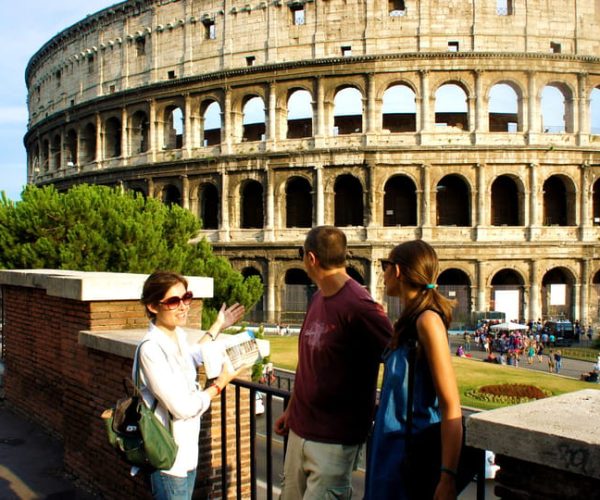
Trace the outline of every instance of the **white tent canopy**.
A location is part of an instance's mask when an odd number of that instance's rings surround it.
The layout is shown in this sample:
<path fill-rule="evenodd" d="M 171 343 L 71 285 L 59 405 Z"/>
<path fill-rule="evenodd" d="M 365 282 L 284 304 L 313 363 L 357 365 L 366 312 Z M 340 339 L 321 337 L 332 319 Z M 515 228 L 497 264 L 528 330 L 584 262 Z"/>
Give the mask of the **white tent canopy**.
<path fill-rule="evenodd" d="M 490 326 L 491 329 L 496 330 L 505 330 L 512 331 L 523 330 L 527 330 L 529 326 L 512 322 L 508 321 L 510 322 L 506 322 Z"/>

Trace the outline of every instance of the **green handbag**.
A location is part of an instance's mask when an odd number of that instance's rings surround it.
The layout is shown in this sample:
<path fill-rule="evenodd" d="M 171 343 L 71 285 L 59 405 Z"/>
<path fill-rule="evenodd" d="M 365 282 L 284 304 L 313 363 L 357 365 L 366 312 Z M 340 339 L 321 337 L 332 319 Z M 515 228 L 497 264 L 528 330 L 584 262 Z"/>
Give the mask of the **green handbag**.
<path fill-rule="evenodd" d="M 133 395 L 119 400 L 115 406 L 104 411 L 102 415 L 105 425 L 110 445 L 115 448 L 128 464 L 136 466 L 164 470 L 170 469 L 175 461 L 178 448 L 171 433 L 172 423 L 171 415 L 169 413 L 169 429 L 165 427 L 156 416 L 154 412 L 157 405 L 156 399 L 152 408 L 148 408 L 143 400 L 140 390 L 139 379 L 139 350 L 144 341 L 138 345 L 134 359 L 134 374 Z"/>

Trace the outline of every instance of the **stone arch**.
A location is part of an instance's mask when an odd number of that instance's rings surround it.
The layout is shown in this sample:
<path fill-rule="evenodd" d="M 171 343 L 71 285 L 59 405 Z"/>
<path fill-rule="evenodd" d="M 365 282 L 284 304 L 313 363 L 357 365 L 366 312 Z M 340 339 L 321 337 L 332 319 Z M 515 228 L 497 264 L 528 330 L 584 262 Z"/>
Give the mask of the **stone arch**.
<path fill-rule="evenodd" d="M 460 269 L 455 267 L 447 269 L 440 273 L 437 280 L 438 289 L 441 294 L 450 299 L 457 301 L 453 311 L 453 322 L 464 323 L 469 321 L 472 308 L 471 287 L 471 281 L 467 273 Z"/>
<path fill-rule="evenodd" d="M 161 191 L 161 201 L 165 204 L 170 206 L 175 205 L 182 206 L 182 197 L 181 192 L 179 188 L 173 184 L 166 184 Z"/>
<path fill-rule="evenodd" d="M 491 291 L 489 309 L 491 311 L 501 311 L 506 313 L 506 320 L 518 322 L 525 319 L 525 298 L 524 289 L 525 281 L 521 273 L 513 269 L 504 268 L 497 271 L 493 276 L 491 280 Z"/>
<path fill-rule="evenodd" d="M 542 299 L 542 315 L 544 319 L 556 319 L 563 318 L 572 320 L 576 317 L 575 308 L 576 301 L 575 294 L 575 285 L 576 281 L 575 274 L 569 268 L 562 266 L 558 266 L 548 269 L 542 279 L 542 285 L 541 289 Z"/>
<path fill-rule="evenodd" d="M 344 135 L 356 133 L 361 133 L 363 130 L 363 116 L 364 112 L 363 105 L 363 94 L 358 87 L 348 85 L 339 87 L 336 91 L 334 99 L 334 108 L 333 112 L 334 120 L 334 135 Z"/>
<path fill-rule="evenodd" d="M 525 195 L 522 184 L 512 175 L 505 174 L 497 176 L 493 181 L 491 187 L 490 220 L 491 225 L 496 226 L 524 226 L 524 213 Z"/>
<path fill-rule="evenodd" d="M 203 101 L 200 106 L 201 122 L 200 131 L 201 129 L 200 139 L 203 147 L 211 146 L 220 144 L 222 140 L 221 134 L 222 130 L 222 110 L 220 102 L 216 99 L 211 98 Z"/>
<path fill-rule="evenodd" d="M 488 94 L 488 124 L 490 132 L 521 132 L 523 129 L 523 101 L 521 88 L 514 82 L 505 80 L 494 83 L 490 88 Z"/>
<path fill-rule="evenodd" d="M 240 216 L 241 228 L 264 228 L 264 201 L 263 186 L 259 181 L 253 180 L 247 180 L 240 185 L 240 197 L 241 201 L 240 206 L 241 211 Z"/>
<path fill-rule="evenodd" d="M 360 284 L 364 286 L 365 284 L 365 280 L 363 275 L 356 268 L 351 265 L 346 267 L 346 271 L 351 278 L 352 278 Z"/>
<path fill-rule="evenodd" d="M 219 195 L 217 187 L 212 182 L 202 182 L 198 188 L 198 198 L 199 202 L 198 207 L 198 215 L 202 222 L 202 229 L 218 229 L 219 225 L 219 214 L 220 210 Z"/>
<path fill-rule="evenodd" d="M 243 130 L 242 135 L 242 141 L 261 141 L 265 139 L 266 129 L 266 119 L 265 102 L 262 96 L 256 95 L 248 95 L 243 99 L 242 114 L 242 126 Z"/>
<path fill-rule="evenodd" d="M 292 267 L 285 272 L 284 279 L 284 283 L 282 287 L 281 311 L 281 321 L 285 323 L 293 322 L 296 323 L 301 323 L 306 311 L 310 299 L 316 290 L 316 288 L 306 273 L 304 269 Z"/>
<path fill-rule="evenodd" d="M 51 153 L 50 170 L 57 170 L 61 168 L 62 164 L 62 139 L 60 134 L 56 134 L 52 137 L 51 146 Z"/>
<path fill-rule="evenodd" d="M 287 109 L 287 132 L 286 137 L 289 139 L 309 137 L 313 136 L 313 119 L 312 96 L 311 92 L 307 89 L 294 87 L 289 89 L 287 101 L 286 105 Z"/>
<path fill-rule="evenodd" d="M 575 226 L 577 201 L 576 196 L 576 189 L 574 183 L 569 177 L 559 174 L 555 174 L 547 178 L 543 185 L 543 226 L 550 226 L 554 225 L 563 226 Z"/>
<path fill-rule="evenodd" d="M 436 217 L 438 226 L 471 226 L 470 194 L 470 186 L 463 177 L 456 174 L 450 174 L 443 177 L 436 186 Z"/>
<path fill-rule="evenodd" d="M 42 172 L 48 172 L 50 169 L 50 159 L 49 155 L 50 147 L 50 143 L 48 139 L 44 138 L 42 142 L 41 155 L 40 154 L 41 168 Z"/>
<path fill-rule="evenodd" d="M 75 128 L 70 128 L 66 130 L 64 149 L 66 166 L 71 167 L 75 166 L 78 162 L 78 141 L 77 132 Z"/>
<path fill-rule="evenodd" d="M 88 123 L 83 127 L 80 139 L 80 158 L 81 162 L 85 163 L 89 163 L 95 161 L 96 157 L 97 134 L 95 125 L 91 123 Z"/>
<path fill-rule="evenodd" d="M 391 176 L 384 185 L 383 212 L 383 226 L 389 227 L 398 226 L 417 226 L 417 192 L 415 184 L 411 178 L 402 174 Z"/>
<path fill-rule="evenodd" d="M 553 81 L 547 83 L 541 88 L 540 95 L 540 107 L 542 118 L 542 131 L 545 133 L 574 133 L 574 101 L 573 97 L 574 93 L 572 88 L 564 82 L 559 82 Z"/>
<path fill-rule="evenodd" d="M 363 203 L 364 193 L 363 186 L 358 178 L 350 174 L 343 174 L 336 177 L 334 185 L 334 225 L 339 227 L 352 226 L 364 226 L 364 201 Z"/>
<path fill-rule="evenodd" d="M 312 227 L 313 215 L 313 211 L 312 188 L 310 183 L 306 178 L 299 176 L 291 176 L 285 184 L 285 198 L 286 202 L 285 211 L 286 215 L 285 226 L 289 228 L 297 227 L 308 228 Z"/>
<path fill-rule="evenodd" d="M 40 153 L 40 147 L 38 141 L 29 146 L 30 166 L 30 170 L 32 174 L 36 175 L 40 173 L 41 158 Z"/>
<path fill-rule="evenodd" d="M 120 157 L 122 153 L 121 148 L 122 125 L 121 120 L 114 116 L 106 119 L 104 123 L 104 158 L 106 159 Z"/>
<path fill-rule="evenodd" d="M 468 131 L 470 121 L 468 99 L 469 94 L 468 89 L 461 81 L 452 80 L 443 83 L 435 90 L 435 121 L 436 127 L 450 127 L 454 130 Z"/>
<path fill-rule="evenodd" d="M 392 133 L 409 132 L 416 132 L 416 125 L 417 113 L 416 102 L 416 94 L 412 86 L 404 82 L 400 82 L 389 86 L 384 93 L 382 99 L 382 129 L 388 130 Z"/>
<path fill-rule="evenodd" d="M 185 116 L 182 106 L 175 104 L 171 104 L 164 107 L 162 134 L 163 136 L 163 149 L 168 150 L 182 148 L 185 132 Z"/>
<path fill-rule="evenodd" d="M 265 293 L 264 293 L 251 310 L 247 312 L 246 317 L 249 320 L 257 323 L 261 323 L 265 321 Z M 252 276 L 257 276 L 264 285 L 264 281 L 262 273 L 257 269 L 253 266 L 246 266 L 240 271 L 245 280 Z"/>
<path fill-rule="evenodd" d="M 600 178 L 594 182 L 592 189 L 592 222 L 594 226 L 600 226 Z"/>
<path fill-rule="evenodd" d="M 148 116 L 145 110 L 137 110 L 132 114 L 130 121 L 131 124 L 130 129 L 130 150 L 132 155 L 140 154 L 149 151 L 149 143 L 150 125 Z"/>

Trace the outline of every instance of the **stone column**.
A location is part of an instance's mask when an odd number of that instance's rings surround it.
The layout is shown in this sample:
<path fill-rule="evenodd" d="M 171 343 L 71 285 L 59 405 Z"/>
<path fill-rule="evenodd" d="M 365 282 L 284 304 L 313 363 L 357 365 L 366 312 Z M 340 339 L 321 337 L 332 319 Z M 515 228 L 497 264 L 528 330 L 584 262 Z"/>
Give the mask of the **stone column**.
<path fill-rule="evenodd" d="M 584 241 L 593 239 L 592 214 L 590 214 L 589 205 L 589 197 L 592 190 L 590 183 L 590 170 L 588 162 L 583 162 L 580 166 L 580 204 L 581 208 L 579 224 L 580 232 L 580 240 Z"/>
<path fill-rule="evenodd" d="M 231 150 L 233 142 L 232 138 L 234 134 L 232 123 L 231 96 L 231 89 L 228 87 L 224 87 L 224 98 L 222 116 L 222 125 L 221 136 L 222 148 L 224 149 L 223 153 L 227 154 L 231 153 Z"/>
<path fill-rule="evenodd" d="M 419 73 L 420 77 L 421 93 L 421 127 L 420 132 L 422 133 L 430 131 L 432 122 L 430 101 L 429 76 L 429 70 L 420 70 Z"/>
<path fill-rule="evenodd" d="M 375 184 L 375 167 L 372 162 L 366 164 L 367 193 L 367 208 L 366 212 L 367 216 L 366 226 L 370 227 L 377 226 L 377 209 L 376 196 L 377 194 Z"/>
<path fill-rule="evenodd" d="M 191 151 L 194 146 L 195 148 L 194 139 L 194 133 L 192 125 L 192 106 L 191 97 L 189 93 L 184 94 L 184 131 L 182 141 L 183 139 L 183 149 L 187 157 L 191 156 Z"/>
<path fill-rule="evenodd" d="M 378 296 L 378 273 L 379 261 L 372 258 L 370 262 L 369 269 L 369 291 L 371 295 L 376 301 L 381 302 Z"/>
<path fill-rule="evenodd" d="M 477 198 L 475 210 L 476 210 L 477 229 L 478 237 L 479 239 L 480 233 L 486 225 L 491 225 L 491 221 L 485 221 L 485 215 L 490 213 L 489 209 L 491 205 L 485 189 L 486 179 L 485 165 L 480 163 L 476 163 L 477 181 Z"/>
<path fill-rule="evenodd" d="M 480 70 L 474 70 L 475 82 L 475 99 L 474 103 L 475 107 L 475 132 L 480 133 L 489 132 L 489 120 L 487 120 L 487 112 L 488 108 L 483 89 L 482 88 L 482 79 Z"/>
<path fill-rule="evenodd" d="M 152 178 L 149 178 L 146 180 L 147 184 L 147 197 L 150 198 L 154 198 L 154 182 Z"/>
<path fill-rule="evenodd" d="M 367 83 L 366 116 L 366 133 L 373 133 L 376 129 L 376 115 L 375 92 L 375 81 L 373 73 L 367 73 Z"/>
<path fill-rule="evenodd" d="M 181 176 L 182 188 L 182 208 L 189 210 L 190 207 L 189 202 L 190 195 L 189 188 L 189 179 L 187 175 L 183 175 Z"/>
<path fill-rule="evenodd" d="M 229 183 L 225 165 L 221 165 L 219 170 L 221 181 L 221 222 L 219 234 L 220 241 L 230 241 L 229 212 Z"/>
<path fill-rule="evenodd" d="M 486 303 L 486 291 L 484 269 L 484 263 L 481 261 L 477 261 L 477 298 L 477 311 L 484 311 L 488 310 Z"/>
<path fill-rule="evenodd" d="M 149 150 L 152 162 L 156 162 L 156 154 L 158 141 L 157 137 L 156 108 L 156 101 L 153 99 L 149 99 Z"/>
<path fill-rule="evenodd" d="M 530 308 L 529 306 L 530 314 L 530 319 L 534 321 L 541 317 L 541 306 L 540 287 L 538 281 L 538 269 L 536 260 L 531 260 L 529 264 L 530 268 Z"/>
<path fill-rule="evenodd" d="M 100 114 L 96 112 L 96 144 L 95 161 L 98 162 L 102 161 L 104 159 L 103 150 L 103 141 L 102 124 L 102 120 Z"/>
<path fill-rule="evenodd" d="M 316 82 L 316 113 L 315 117 L 316 121 L 316 137 L 322 137 L 326 135 L 325 127 L 326 123 L 324 100 L 324 89 L 323 82 L 321 78 L 317 77 Z"/>
<path fill-rule="evenodd" d="M 323 173 L 323 165 L 315 165 L 314 169 L 315 173 L 314 190 L 312 191 L 316 193 L 316 226 L 324 225 L 324 196 Z"/>
<path fill-rule="evenodd" d="M 420 224 L 421 228 L 421 237 L 424 239 L 430 239 L 431 235 L 431 206 L 432 202 L 431 198 L 430 173 L 430 165 L 426 164 L 421 164 L 421 179 L 422 191 Z"/>
<path fill-rule="evenodd" d="M 276 310 L 276 263 L 272 259 L 268 260 L 267 283 L 267 321 L 270 323 L 274 323 L 278 321 L 279 317 L 279 311 Z"/>
<path fill-rule="evenodd" d="M 122 124 L 121 131 L 121 156 L 124 160 L 130 156 L 129 147 L 129 127 L 127 110 L 124 106 L 121 111 L 121 120 Z"/>
<path fill-rule="evenodd" d="M 274 81 L 269 82 L 268 101 L 268 125 L 267 129 L 266 138 L 269 141 L 276 142 L 277 138 L 276 109 L 277 96 L 276 91 L 276 85 Z"/>
<path fill-rule="evenodd" d="M 538 237 L 541 225 L 539 220 L 538 207 L 539 200 L 538 199 L 537 164 L 535 163 L 531 163 L 528 165 L 530 170 L 529 175 L 530 184 L 529 207 L 530 205 L 529 214 L 529 219 L 528 223 L 529 227 L 529 240 L 532 241 Z"/>
<path fill-rule="evenodd" d="M 579 118 L 578 123 L 578 127 L 576 131 L 578 134 L 578 145 L 587 145 L 589 142 L 589 136 L 591 133 L 590 110 L 590 100 L 587 92 L 588 78 L 588 73 L 578 73 L 578 94 L 577 98 L 578 106 L 578 114 Z"/>
<path fill-rule="evenodd" d="M 536 135 L 542 133 L 541 127 L 542 123 L 539 111 L 539 102 L 537 93 L 535 72 L 531 71 L 527 71 L 528 79 L 528 92 L 529 96 L 528 117 L 528 127 L 527 132 L 529 136 L 529 144 L 537 142 L 537 138 Z"/>
<path fill-rule="evenodd" d="M 588 298 L 590 289 L 589 285 L 590 281 L 590 259 L 582 259 L 581 264 L 581 272 L 580 303 L 579 318 L 581 322 L 582 326 L 589 323 L 591 316 L 589 313 L 589 302 Z"/>
<path fill-rule="evenodd" d="M 266 225 L 264 229 L 264 241 L 274 241 L 274 215 L 275 211 L 274 194 L 274 184 L 273 173 L 269 167 L 268 161 L 267 161 L 264 168 L 265 172 L 264 176 L 266 183 Z"/>

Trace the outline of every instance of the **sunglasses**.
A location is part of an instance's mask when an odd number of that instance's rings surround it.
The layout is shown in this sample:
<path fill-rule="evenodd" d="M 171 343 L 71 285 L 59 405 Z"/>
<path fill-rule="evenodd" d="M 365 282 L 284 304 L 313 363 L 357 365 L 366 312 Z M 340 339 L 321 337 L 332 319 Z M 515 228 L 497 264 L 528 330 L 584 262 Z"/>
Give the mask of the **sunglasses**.
<path fill-rule="evenodd" d="M 176 296 L 172 296 L 165 300 L 159 302 L 159 304 L 165 306 L 169 310 L 174 310 L 178 308 L 183 301 L 183 305 L 190 305 L 193 299 L 193 294 L 191 291 L 187 291 L 182 297 Z"/>
<path fill-rule="evenodd" d="M 396 265 L 396 263 L 390 260 L 386 259 L 381 259 L 381 267 L 384 273 L 385 272 L 387 271 L 388 267 Z"/>

